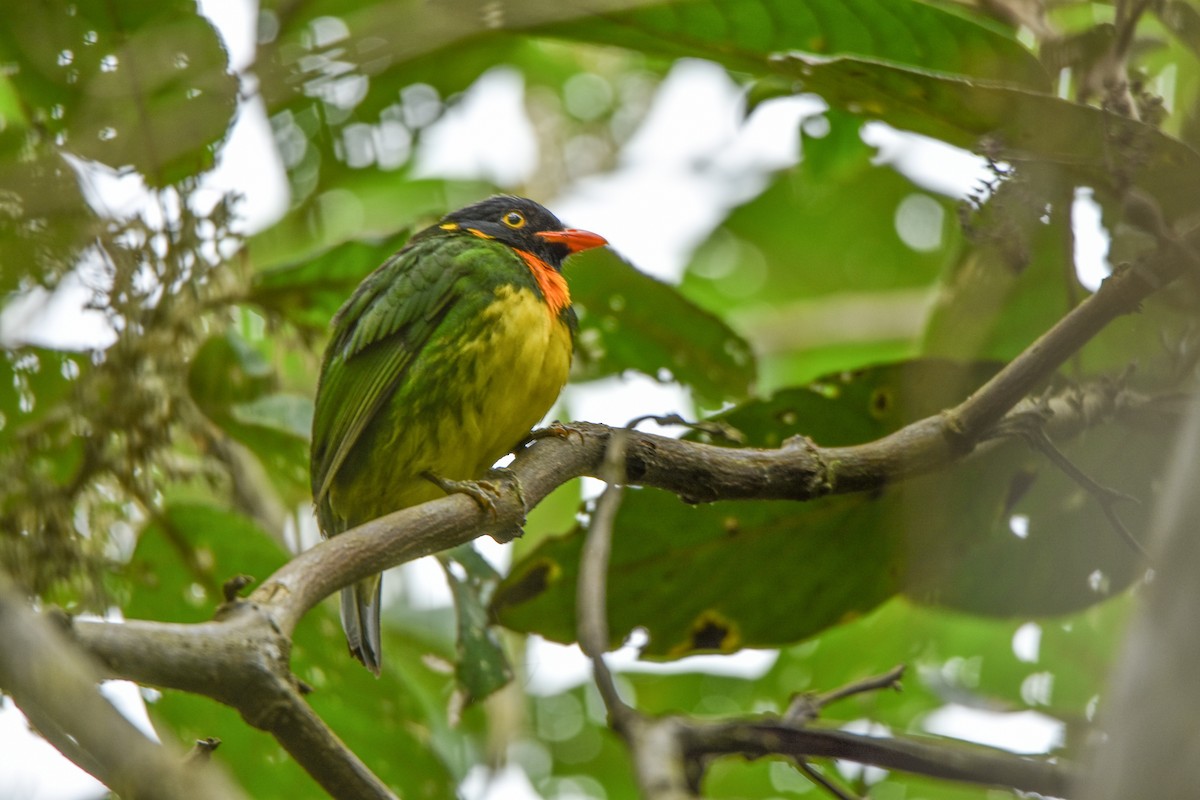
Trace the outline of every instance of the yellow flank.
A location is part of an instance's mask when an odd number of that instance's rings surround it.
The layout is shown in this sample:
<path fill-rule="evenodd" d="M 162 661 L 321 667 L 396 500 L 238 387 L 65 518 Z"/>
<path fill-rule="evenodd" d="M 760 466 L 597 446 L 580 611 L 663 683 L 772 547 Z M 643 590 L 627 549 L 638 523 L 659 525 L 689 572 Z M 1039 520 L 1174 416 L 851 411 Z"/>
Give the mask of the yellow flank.
<path fill-rule="evenodd" d="M 520 440 L 550 409 L 567 379 L 572 347 L 570 330 L 563 320 L 547 315 L 545 303 L 529 288 L 508 284 L 495 289 L 495 299 L 473 320 L 473 330 L 435 340 L 416 364 L 385 410 L 363 435 L 383 437 L 383 442 L 359 450 L 373 454 L 369 463 L 346 464 L 331 488 L 330 500 L 335 513 L 347 521 L 363 520 L 442 496 L 443 492 L 420 475 L 427 470 L 449 479 L 477 479 Z M 418 396 L 411 387 L 423 387 L 425 391 Z"/>

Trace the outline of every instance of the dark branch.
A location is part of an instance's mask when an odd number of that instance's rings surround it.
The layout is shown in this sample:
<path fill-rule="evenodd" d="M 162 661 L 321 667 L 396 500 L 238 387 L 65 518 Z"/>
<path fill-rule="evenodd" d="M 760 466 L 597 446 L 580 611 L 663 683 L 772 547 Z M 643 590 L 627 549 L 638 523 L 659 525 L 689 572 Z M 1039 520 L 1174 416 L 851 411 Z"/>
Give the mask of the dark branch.
<path fill-rule="evenodd" d="M 743 721 L 709 723 L 685 722 L 685 749 L 691 758 L 707 758 L 717 755 L 740 755 L 751 758 L 773 755 L 784 755 L 800 760 L 815 757 L 848 759 L 858 763 L 950 780 L 1008 788 L 1065 798 L 1074 773 L 1066 766 L 978 746 L 970 746 L 931 737 L 876 738 L 828 728 L 791 726 L 781 722 Z"/>

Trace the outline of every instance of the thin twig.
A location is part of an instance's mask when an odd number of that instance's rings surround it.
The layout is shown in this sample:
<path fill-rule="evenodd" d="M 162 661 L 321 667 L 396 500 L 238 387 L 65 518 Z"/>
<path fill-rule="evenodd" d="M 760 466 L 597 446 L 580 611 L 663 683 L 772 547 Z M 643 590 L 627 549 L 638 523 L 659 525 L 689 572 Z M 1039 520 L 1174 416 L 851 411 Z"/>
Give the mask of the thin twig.
<path fill-rule="evenodd" d="M 1099 484 L 1071 461 L 1054 443 L 1041 427 L 1023 433 L 1024 439 L 1041 452 L 1060 470 L 1091 495 L 1107 518 L 1111 526 L 1133 550 L 1144 558 L 1148 556 L 1145 549 L 1116 513 L 1115 505 L 1120 502 L 1140 503 L 1136 498 Z"/>
<path fill-rule="evenodd" d="M 1027 414 L 1009 416 L 990 433 L 991 437 L 1017 436 L 1043 455 L 1063 473 L 1089 494 L 1101 509 L 1113 530 L 1122 538 L 1131 549 L 1143 558 L 1147 556 L 1146 550 L 1119 517 L 1114 506 L 1120 502 L 1140 504 L 1136 498 L 1100 484 L 1081 469 L 1057 447 L 1043 428 L 1045 416 L 1035 411 Z"/>
<path fill-rule="evenodd" d="M 799 770 L 814 783 L 822 788 L 838 800 L 863 800 L 859 796 L 845 789 L 818 771 L 805 760 L 797 760 L 796 764 Z"/>
<path fill-rule="evenodd" d="M 607 485 L 597 502 L 581 553 L 577 597 L 578 638 L 582 649 L 592 662 L 595 682 L 615 727 L 620 731 L 634 712 L 620 698 L 612 675 L 604 659 L 609 641 L 607 617 L 607 580 L 614 521 L 620 505 L 623 485 L 626 478 L 624 466 L 628 435 L 626 430 L 615 430 L 609 440 L 603 464 L 600 472 Z"/>
<path fill-rule="evenodd" d="M 824 708 L 837 701 L 858 694 L 886 689 L 901 690 L 900 681 L 906 669 L 905 665 L 901 664 L 894 667 L 886 673 L 856 681 L 822 694 L 802 693 L 795 696 L 782 717 L 785 722 L 795 725 L 802 725 L 816 719 Z"/>

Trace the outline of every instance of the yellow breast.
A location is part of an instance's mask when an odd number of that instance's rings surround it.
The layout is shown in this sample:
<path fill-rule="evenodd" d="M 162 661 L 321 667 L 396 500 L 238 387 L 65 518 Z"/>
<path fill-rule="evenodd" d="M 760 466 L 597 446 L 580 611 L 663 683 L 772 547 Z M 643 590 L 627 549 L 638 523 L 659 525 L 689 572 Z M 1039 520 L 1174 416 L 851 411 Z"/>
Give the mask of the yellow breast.
<path fill-rule="evenodd" d="M 448 419 L 443 420 L 437 438 L 445 442 L 466 440 L 475 443 L 474 453 L 447 453 L 441 466 L 448 477 L 474 477 L 487 469 L 521 439 L 552 407 L 567 379 L 572 353 L 571 332 L 564 321 L 547 313 L 547 305 L 530 289 L 507 285 L 496 289 L 496 299 L 483 314 L 486 334 L 465 345 L 464 362 L 472 365 L 474 374 L 466 376 L 460 431 L 454 431 L 455 424 Z"/>
<path fill-rule="evenodd" d="M 476 479 L 519 442 L 552 407 L 567 379 L 572 353 L 571 332 L 566 322 L 551 313 L 532 288 L 507 285 L 496 288 L 494 298 L 472 322 L 470 331 L 450 332 L 432 343 L 378 419 L 365 433 L 362 451 L 369 459 L 346 468 L 332 487 L 331 502 L 337 514 L 353 523 L 442 496 L 442 491 L 420 476 L 428 471 L 450 479 Z"/>

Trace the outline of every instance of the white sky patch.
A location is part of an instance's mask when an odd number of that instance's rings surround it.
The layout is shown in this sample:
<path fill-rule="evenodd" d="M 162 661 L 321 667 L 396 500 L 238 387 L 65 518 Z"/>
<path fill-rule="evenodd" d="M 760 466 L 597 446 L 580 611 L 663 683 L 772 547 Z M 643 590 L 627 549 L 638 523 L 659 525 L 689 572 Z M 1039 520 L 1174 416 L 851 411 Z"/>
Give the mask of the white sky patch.
<path fill-rule="evenodd" d="M 971 192 L 977 192 L 993 174 L 988 170 L 986 160 L 968 151 L 922 135 L 898 130 L 882 122 L 873 121 L 865 124 L 861 131 L 862 140 L 879 151 L 873 160 L 874 164 L 891 166 L 918 186 L 949 197 L 963 199 Z"/>
<path fill-rule="evenodd" d="M 104 313 L 84 307 L 94 295 L 78 272 L 66 275 L 52 293 L 38 286 L 26 293 L 13 297 L 0 310 L 0 347 L 12 347 L 29 344 L 77 351 L 106 348 L 116 340 L 116 334 Z"/>
<path fill-rule="evenodd" d="M 676 383 L 661 383 L 641 373 L 629 373 L 619 377 L 612 377 L 577 385 L 568 385 L 564 391 L 563 399 L 570 410 L 570 418 L 623 427 L 634 418 L 648 414 L 663 415 L 674 413 L 687 417 L 692 406 L 688 390 Z M 664 427 L 647 422 L 638 427 L 649 432 L 664 433 Z M 668 432 L 677 428 L 666 428 Z"/>
<path fill-rule="evenodd" d="M 706 61 L 682 60 L 675 64 L 660 86 L 646 118 L 623 149 L 619 166 L 612 172 L 587 178 L 568 190 L 553 206 L 560 217 L 603 234 L 615 250 L 644 272 L 667 281 L 678 282 L 693 250 L 721 223 L 729 209 L 752 198 L 764 188 L 771 173 L 795 165 L 799 156 L 799 127 L 802 119 L 825 110 L 825 103 L 812 96 L 776 99 L 761 104 L 748 118 L 744 118 L 744 92 L 721 67 Z"/>
<path fill-rule="evenodd" d="M 962 739 L 1022 754 L 1042 754 L 1064 743 L 1065 723 L 1036 711 L 1008 713 L 982 710 L 949 703 L 924 717 L 922 727 L 930 733 Z"/>
<path fill-rule="evenodd" d="M 240 71 L 251 65 L 256 55 L 256 38 L 258 7 L 257 2 L 234 2 L 230 0 L 196 0 L 201 13 L 211 21 L 224 42 L 229 54 L 231 67 L 235 70 Z"/>
<path fill-rule="evenodd" d="M 1107 230 L 1103 227 L 1101 210 L 1090 187 L 1077 187 L 1072 205 L 1071 218 L 1074 237 L 1074 255 L 1077 277 L 1084 286 L 1091 291 L 1096 291 L 1103 280 L 1111 274 L 1112 268 L 1108 260 L 1111 238 Z"/>
<path fill-rule="evenodd" d="M 34 800 L 75 800 L 86 797 L 99 798 L 106 794 L 102 784 L 67 760 L 49 743 L 30 731 L 25 717 L 8 698 L 0 698 L 0 740 L 3 744 L 5 756 L 0 762 L 0 797 Z"/>
<path fill-rule="evenodd" d="M 1028 663 L 1036 663 L 1039 659 L 1040 644 L 1042 632 L 1041 626 L 1033 622 L 1029 622 L 1020 626 L 1015 632 L 1012 639 L 1012 649 L 1015 655 L 1020 661 Z"/>
<path fill-rule="evenodd" d="M 519 798 L 539 798 L 540 796 L 534 789 L 528 777 L 521 768 L 513 764 L 506 765 L 497 771 L 480 764 L 472 767 L 459 787 L 463 800 L 515 800 Z"/>
<path fill-rule="evenodd" d="M 259 232 L 278 221 L 287 211 L 290 200 L 285 167 L 274 144 L 272 131 L 261 97 L 254 95 L 239 103 L 237 118 L 213 169 L 204 176 L 199 189 L 192 198 L 194 206 L 201 212 L 207 212 L 223 194 L 234 193 L 244 198 L 238 207 L 238 218 L 233 227 L 236 231 L 248 235 Z"/>
<path fill-rule="evenodd" d="M 495 67 L 481 75 L 454 105 L 448 108 L 442 119 L 432 125 L 425 133 L 417 153 L 414 173 L 415 177 L 480 178 L 489 180 L 502 187 L 516 186 L 528 179 L 537 164 L 537 142 L 535 133 L 524 108 L 524 79 L 520 72 L 510 67 Z"/>
<path fill-rule="evenodd" d="M 1029 535 L 1030 519 L 1028 515 L 1022 514 L 1012 514 L 1009 519 L 1009 530 L 1015 536 L 1022 539 L 1026 539 Z"/>
<path fill-rule="evenodd" d="M 752 680 L 760 679 L 774 665 L 778 657 L 778 651 L 745 649 L 729 655 L 708 654 L 691 656 L 669 662 L 639 661 L 637 645 L 626 645 L 605 656 L 610 669 L 617 673 L 628 672 L 655 674 L 675 674 L 698 673 L 736 677 Z M 524 669 L 527 679 L 524 689 L 534 696 L 551 696 L 592 681 L 591 663 L 576 645 L 561 645 L 534 635 L 527 640 Z"/>

